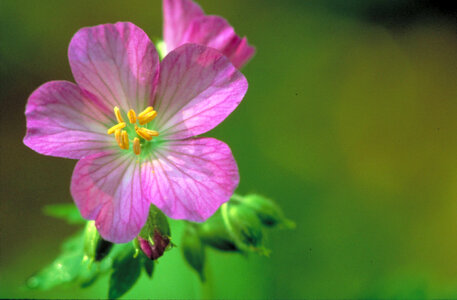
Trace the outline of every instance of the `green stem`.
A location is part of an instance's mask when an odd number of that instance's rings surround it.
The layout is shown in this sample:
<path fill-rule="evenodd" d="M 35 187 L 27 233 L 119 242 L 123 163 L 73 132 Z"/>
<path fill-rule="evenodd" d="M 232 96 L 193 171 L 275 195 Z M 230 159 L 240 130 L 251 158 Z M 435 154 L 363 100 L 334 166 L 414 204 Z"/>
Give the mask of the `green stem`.
<path fill-rule="evenodd" d="M 201 283 L 202 289 L 202 299 L 214 299 L 214 291 L 213 280 L 212 271 L 209 262 L 208 257 L 205 262 L 205 271 L 204 269 L 205 277 L 205 281 Z"/>

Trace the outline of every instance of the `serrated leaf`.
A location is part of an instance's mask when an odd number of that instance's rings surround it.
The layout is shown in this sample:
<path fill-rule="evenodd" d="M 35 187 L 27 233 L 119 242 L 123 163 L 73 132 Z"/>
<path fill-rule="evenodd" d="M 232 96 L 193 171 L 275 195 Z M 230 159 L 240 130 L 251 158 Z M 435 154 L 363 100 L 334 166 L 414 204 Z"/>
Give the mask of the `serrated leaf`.
<path fill-rule="evenodd" d="M 114 271 L 111 275 L 109 284 L 108 298 L 118 298 L 125 294 L 135 284 L 139 277 L 141 271 L 140 260 L 138 257 L 134 259 L 134 249 L 129 244 L 124 250 L 120 252 L 118 256 L 114 258 L 113 267 Z"/>
<path fill-rule="evenodd" d="M 77 207 L 73 204 L 54 204 L 50 205 L 43 206 L 43 212 L 45 215 L 53 217 L 67 221 L 67 223 L 72 224 L 83 224 L 87 221 L 83 219 Z"/>

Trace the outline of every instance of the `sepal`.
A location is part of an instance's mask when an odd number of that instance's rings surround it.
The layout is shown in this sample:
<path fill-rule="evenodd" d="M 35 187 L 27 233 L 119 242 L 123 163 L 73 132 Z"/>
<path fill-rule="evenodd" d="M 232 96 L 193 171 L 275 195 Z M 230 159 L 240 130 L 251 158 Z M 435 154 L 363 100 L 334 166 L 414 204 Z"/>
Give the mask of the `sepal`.
<path fill-rule="evenodd" d="M 198 229 L 198 233 L 203 243 L 214 248 L 218 250 L 224 251 L 235 252 L 241 251 L 237 246 L 230 234 L 226 226 L 221 214 L 220 209 L 216 213 L 203 223 L 199 224 Z"/>
<path fill-rule="evenodd" d="M 256 251 L 262 254 L 267 254 L 268 252 L 263 246 L 263 233 L 262 224 L 254 211 L 248 207 L 237 203 L 224 203 L 221 207 L 222 216 L 226 226 L 234 241 L 238 248 L 245 250 Z"/>
<path fill-rule="evenodd" d="M 282 210 L 275 202 L 270 199 L 260 195 L 256 194 L 249 194 L 241 198 L 238 194 L 235 199 L 237 199 L 244 205 L 249 207 L 254 210 L 262 223 L 264 225 L 267 227 L 278 227 L 287 229 L 291 229 L 295 227 L 295 223 L 285 217 Z"/>
<path fill-rule="evenodd" d="M 173 246 L 171 242 L 171 233 L 170 228 L 167 217 L 155 206 L 151 204 L 148 218 L 145 224 L 137 238 L 135 243 L 140 250 L 151 260 L 156 260 L 163 255 L 164 252 Z"/>

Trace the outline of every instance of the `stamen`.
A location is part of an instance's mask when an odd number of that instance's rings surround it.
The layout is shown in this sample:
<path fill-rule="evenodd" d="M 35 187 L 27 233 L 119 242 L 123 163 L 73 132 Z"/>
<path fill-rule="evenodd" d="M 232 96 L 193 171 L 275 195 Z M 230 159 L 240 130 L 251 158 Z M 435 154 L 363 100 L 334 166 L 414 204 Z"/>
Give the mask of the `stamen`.
<path fill-rule="evenodd" d="M 143 125 L 150 122 L 151 121 L 157 116 L 157 112 L 156 111 L 152 111 L 140 117 L 140 115 L 138 116 L 138 120 L 140 125 Z"/>
<path fill-rule="evenodd" d="M 141 154 L 140 153 L 141 148 L 140 147 L 140 142 L 139 138 L 135 137 L 133 143 L 133 152 L 137 155 Z"/>
<path fill-rule="evenodd" d="M 159 136 L 159 132 L 154 130 L 150 130 L 146 128 L 141 128 L 141 130 L 152 136 L 156 137 Z"/>
<path fill-rule="evenodd" d="M 121 129 L 125 127 L 126 125 L 126 123 L 124 122 L 120 122 L 122 123 L 119 123 L 113 126 L 109 129 L 108 129 L 107 133 L 110 134 L 114 133 L 117 129 Z"/>
<path fill-rule="evenodd" d="M 119 123 L 124 122 L 124 121 L 121 115 L 119 108 L 116 105 L 114 108 L 114 112 L 117 120 Z"/>
<path fill-rule="evenodd" d="M 136 126 L 135 125 L 135 130 L 138 135 L 143 138 L 149 141 L 155 136 L 158 136 L 159 134 L 157 131 L 151 130 L 144 128 Z"/>
<path fill-rule="evenodd" d="M 128 115 L 127 113 L 130 123 L 132 124 L 136 123 L 136 115 L 134 110 L 132 109 L 131 109 L 128 111 Z"/>
<path fill-rule="evenodd" d="M 152 111 L 153 111 L 153 107 L 151 106 L 148 107 L 139 114 L 138 117 L 141 117 Z"/>
<path fill-rule="evenodd" d="M 127 150 L 129 149 L 129 145 L 128 134 L 124 129 L 121 134 L 122 140 L 122 147 L 120 148 Z"/>
<path fill-rule="evenodd" d="M 121 130 L 119 129 L 118 128 L 115 132 L 115 138 L 119 146 L 120 147 L 122 148 L 121 134 Z"/>

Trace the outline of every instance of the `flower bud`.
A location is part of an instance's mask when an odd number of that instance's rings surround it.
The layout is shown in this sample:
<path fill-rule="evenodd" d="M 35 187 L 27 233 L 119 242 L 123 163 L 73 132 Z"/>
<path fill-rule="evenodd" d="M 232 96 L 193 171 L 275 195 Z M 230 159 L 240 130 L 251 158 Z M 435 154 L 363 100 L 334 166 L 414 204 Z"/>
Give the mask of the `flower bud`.
<path fill-rule="evenodd" d="M 161 257 L 169 245 L 170 241 L 169 237 L 161 235 L 157 229 L 154 233 L 153 238 L 145 239 L 139 236 L 137 237 L 141 251 L 151 260 L 156 260 Z"/>
<path fill-rule="evenodd" d="M 228 204 L 226 203 L 222 205 L 222 215 L 229 231 L 232 234 L 237 245 L 243 247 L 250 246 L 250 248 L 257 248 L 262 245 L 263 238 L 263 234 L 261 222 L 255 212 L 249 207 L 239 204 Z"/>
<path fill-rule="evenodd" d="M 204 246 L 197 232 L 196 225 L 188 224 L 185 229 L 183 234 L 181 243 L 180 247 L 183 255 L 186 260 L 189 264 L 200 276 L 201 281 L 205 281 L 203 270 L 204 269 L 205 257 Z"/>
<path fill-rule="evenodd" d="M 198 234 L 201 238 L 202 242 L 216 249 L 223 251 L 241 251 L 236 245 L 227 229 L 219 209 L 216 213 L 203 223 L 199 224 L 198 229 Z"/>
<path fill-rule="evenodd" d="M 281 227 L 292 228 L 295 226 L 294 222 L 287 219 L 284 215 L 280 207 L 270 199 L 256 194 L 250 194 L 241 198 L 241 203 L 249 207 L 254 210 L 261 221 L 265 226 L 270 227 L 280 226 Z"/>
<path fill-rule="evenodd" d="M 162 256 L 164 252 L 170 244 L 170 229 L 168 221 L 166 216 L 155 206 L 151 204 L 148 218 L 145 225 L 140 232 L 137 238 L 139 247 L 146 256 L 152 260 L 155 260 Z"/>
<path fill-rule="evenodd" d="M 85 229 L 84 252 L 86 258 L 90 259 L 90 261 L 100 261 L 104 259 L 109 253 L 113 245 L 112 243 L 103 239 L 98 232 L 95 225 L 95 221 L 88 221 Z"/>

